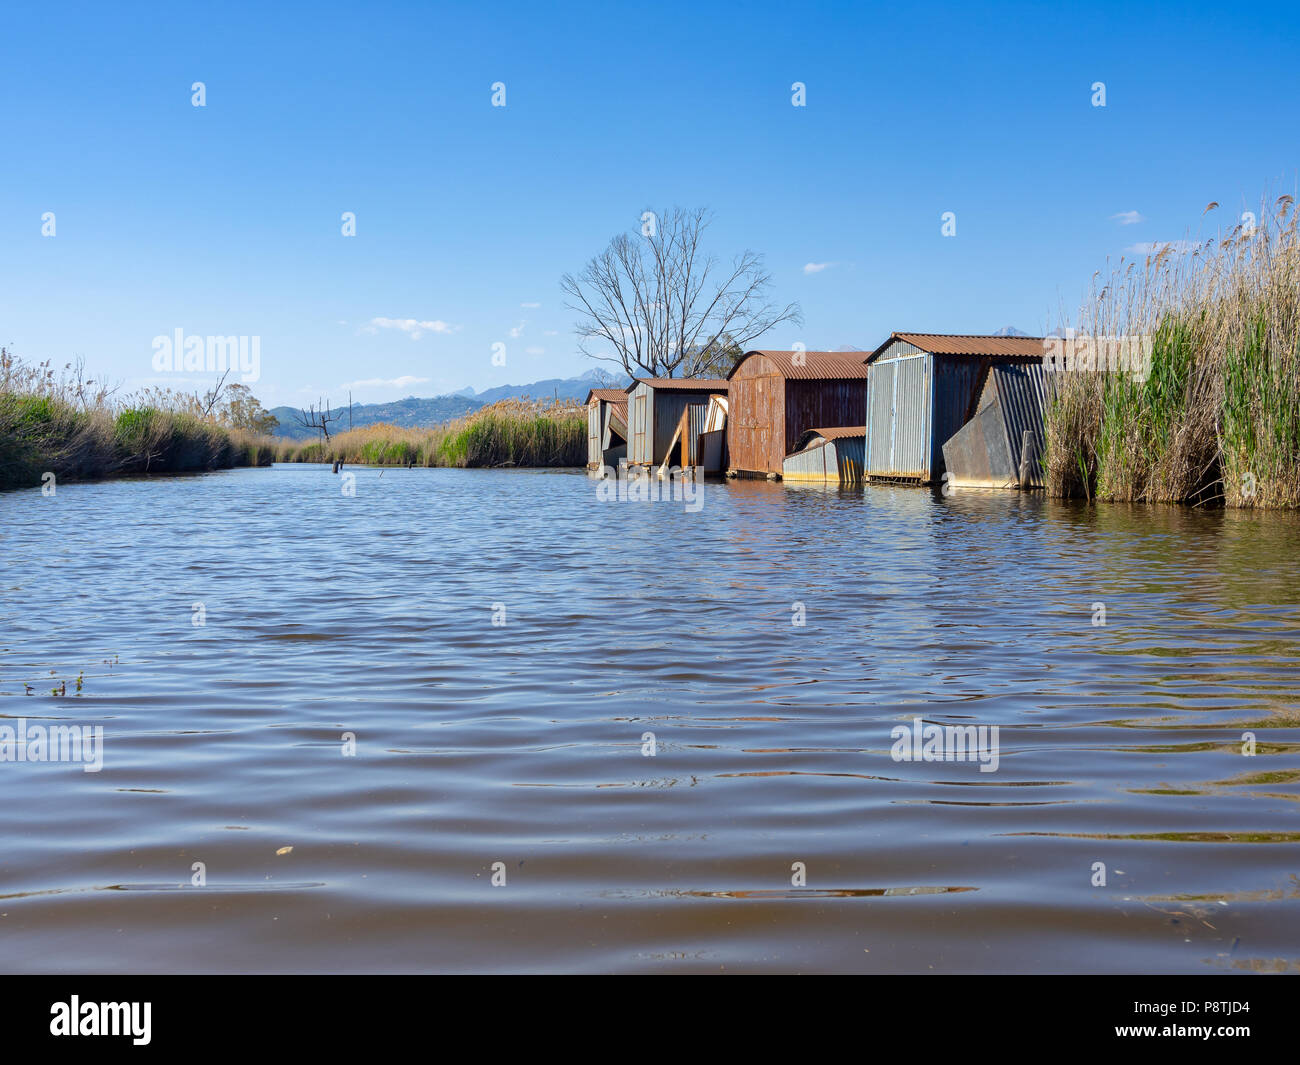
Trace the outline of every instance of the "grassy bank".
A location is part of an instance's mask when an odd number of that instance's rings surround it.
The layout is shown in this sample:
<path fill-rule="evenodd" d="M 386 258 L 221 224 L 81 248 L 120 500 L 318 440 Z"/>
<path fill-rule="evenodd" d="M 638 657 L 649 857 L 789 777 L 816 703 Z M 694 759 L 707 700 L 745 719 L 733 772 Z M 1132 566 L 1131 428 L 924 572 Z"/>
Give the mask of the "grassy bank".
<path fill-rule="evenodd" d="M 316 462 L 377 465 L 415 465 L 425 467 L 566 467 L 586 465 L 587 425 L 585 408 L 573 405 L 546 405 L 523 400 L 504 400 L 443 426 L 421 429 L 402 428 L 382 423 L 336 434 L 326 442 L 281 442 L 276 454 L 277 462 Z"/>
<path fill-rule="evenodd" d="M 1164 248 L 1141 264 L 1122 262 L 1084 311 L 1084 331 L 1095 336 L 1150 336 L 1151 353 L 1146 375 L 1111 371 L 1055 374 L 1061 388 L 1048 413 L 1046 468 L 1048 489 L 1054 495 L 1116 500 L 1281 508 L 1300 507 L 1300 238 L 1292 197 L 1283 196 L 1252 225 L 1239 223 L 1224 236 L 1189 246 Z"/>
<path fill-rule="evenodd" d="M 82 378 L 79 371 L 57 377 L 47 366 L 28 367 L 7 352 L 0 351 L 0 490 L 41 485 L 44 473 L 53 472 L 57 483 L 139 473 L 194 471 L 267 464 L 273 460 L 273 441 L 221 426 L 194 411 L 195 398 L 156 390 L 148 395 L 114 402 L 110 391 Z"/>

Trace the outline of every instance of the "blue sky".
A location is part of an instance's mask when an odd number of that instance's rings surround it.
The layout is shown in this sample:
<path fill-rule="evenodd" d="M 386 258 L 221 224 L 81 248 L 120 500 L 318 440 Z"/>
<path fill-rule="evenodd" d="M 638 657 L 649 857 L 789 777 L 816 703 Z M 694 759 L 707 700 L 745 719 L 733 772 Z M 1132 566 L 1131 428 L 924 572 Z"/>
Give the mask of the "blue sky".
<path fill-rule="evenodd" d="M 28 360 L 84 358 L 90 370 L 133 387 L 154 381 L 152 338 L 164 334 L 260 336 L 259 395 L 268 406 L 327 396 L 372 401 L 578 374 L 585 369 L 557 283 L 650 208 L 708 205 L 716 214 L 707 247 L 724 258 L 747 247 L 764 254 L 778 300 L 800 302 L 806 322 L 772 331 L 762 346 L 873 347 L 892 330 L 987 332 L 1009 325 L 1034 333 L 1076 308 L 1093 272 L 1134 246 L 1205 232 L 1297 184 L 1300 15 L 1292 5 L 791 4 L 316 4 L 304 5 L 7 5 L 0 16 L 0 338 Z M 357 237 L 341 236 L 342 212 L 356 212 Z M 806 83 L 807 107 L 791 106 L 792 82 Z M 957 236 L 941 236 L 942 212 L 956 213 Z M 206 107 L 191 106 L 192 82 L 206 83 Z M 490 106 L 495 81 L 506 83 L 506 108 Z M 1106 83 L 1106 107 L 1091 106 L 1095 81 Z M 55 212 L 56 236 L 41 236 L 43 213 Z M 506 366 L 491 363 L 496 342 L 506 344 Z M 1202 221 L 1209 200 L 1224 208 Z"/>

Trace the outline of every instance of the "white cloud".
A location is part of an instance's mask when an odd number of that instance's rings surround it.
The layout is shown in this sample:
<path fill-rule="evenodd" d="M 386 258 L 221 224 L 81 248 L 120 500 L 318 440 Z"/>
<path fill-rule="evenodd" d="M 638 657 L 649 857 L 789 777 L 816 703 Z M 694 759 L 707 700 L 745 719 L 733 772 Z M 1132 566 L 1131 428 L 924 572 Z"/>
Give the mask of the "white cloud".
<path fill-rule="evenodd" d="M 381 329 L 394 329 L 408 334 L 413 340 L 418 339 L 426 333 L 446 334 L 454 332 L 461 328 L 440 320 L 394 319 L 383 317 L 371 318 L 367 326 L 363 327 L 362 331 L 372 334 L 376 333 Z"/>
<path fill-rule="evenodd" d="M 807 275 L 818 273 L 838 264 L 834 262 L 826 262 L 820 263 L 808 262 L 803 267 L 803 272 Z"/>
<path fill-rule="evenodd" d="M 1125 249 L 1125 253 L 1146 256 L 1158 254 L 1167 249 L 1178 254 L 1184 254 L 1192 251 L 1199 247 L 1198 242 L 1188 241 L 1168 241 L 1164 242 L 1144 242 L 1131 245 Z"/>
<path fill-rule="evenodd" d="M 541 307 L 541 302 L 525 302 L 520 304 L 520 307 L 524 309 L 537 309 Z"/>
<path fill-rule="evenodd" d="M 1116 220 L 1122 225 L 1130 225 L 1139 223 L 1145 221 L 1145 217 L 1135 210 L 1118 212 L 1110 216 L 1111 220 Z"/>
<path fill-rule="evenodd" d="M 428 383 L 431 378 L 411 376 L 408 375 L 386 380 L 377 378 L 367 379 L 344 383 L 340 388 L 347 389 L 372 388 L 405 388 L 415 384 Z"/>

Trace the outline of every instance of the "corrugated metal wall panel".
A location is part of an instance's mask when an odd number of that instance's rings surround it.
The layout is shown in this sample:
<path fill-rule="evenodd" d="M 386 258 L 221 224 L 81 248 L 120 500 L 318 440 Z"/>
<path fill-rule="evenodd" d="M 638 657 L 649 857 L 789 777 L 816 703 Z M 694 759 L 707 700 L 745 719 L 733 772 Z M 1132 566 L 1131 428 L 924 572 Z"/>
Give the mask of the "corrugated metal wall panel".
<path fill-rule="evenodd" d="M 687 423 L 681 450 L 679 454 L 684 455 L 681 466 L 694 466 L 702 464 L 699 436 L 705 431 L 709 408 L 707 401 L 703 404 L 693 403 L 687 407 Z"/>
<path fill-rule="evenodd" d="M 860 484 L 864 479 L 865 437 L 845 437 L 834 441 L 839 469 L 839 477 L 842 484 Z"/>
<path fill-rule="evenodd" d="M 654 398 L 653 450 L 650 461 L 656 465 L 662 464 L 668 457 L 669 448 L 683 413 L 694 395 L 698 399 L 698 394 L 678 392 L 667 392 L 656 388 Z M 707 393 L 702 398 L 707 403 Z"/>
<path fill-rule="evenodd" d="M 849 484 L 860 483 L 863 479 L 863 463 L 865 452 L 865 436 L 856 436 L 829 440 L 819 439 L 807 448 L 786 457 L 783 466 L 783 479 L 793 482 L 807 481 Z"/>
<path fill-rule="evenodd" d="M 725 469 L 724 464 L 726 460 L 726 437 L 725 428 L 703 432 L 699 439 L 700 464 L 708 473 L 721 473 Z"/>
<path fill-rule="evenodd" d="M 944 443 L 943 450 L 949 487 L 1009 488 L 1017 481 L 1016 468 L 1009 453 L 1001 403 L 995 397 L 980 409 L 976 415 Z"/>
<path fill-rule="evenodd" d="M 835 457 L 835 442 L 821 441 L 806 449 L 787 456 L 783 463 L 783 479 L 790 482 L 807 481 L 821 482 L 829 480 L 838 480 L 838 472 Z"/>
<path fill-rule="evenodd" d="M 626 444 L 629 435 L 626 420 L 627 405 L 610 404 L 604 419 L 604 426 L 601 443 L 602 450 L 607 450 L 620 444 Z"/>
<path fill-rule="evenodd" d="M 868 395 L 870 444 L 866 472 L 871 477 L 929 480 L 930 468 L 931 356 L 908 354 L 895 358 L 882 357 L 871 364 Z M 908 346 L 897 342 L 890 351 Z"/>
<path fill-rule="evenodd" d="M 931 458 L 928 480 L 938 482 L 945 470 L 942 449 L 943 444 L 965 424 L 972 407 L 982 370 L 981 361 L 961 356 L 933 356 L 934 374 L 934 399 L 932 407 L 932 427 L 930 436 Z"/>
<path fill-rule="evenodd" d="M 898 368 L 895 382 L 893 442 L 890 476 L 928 480 L 930 468 L 930 432 L 932 404 L 931 356 L 922 355 L 895 359 Z"/>
<path fill-rule="evenodd" d="M 743 473 L 761 474 L 780 472 L 785 453 L 784 411 L 786 380 L 780 375 L 771 359 L 762 355 L 751 355 L 738 365 L 729 382 L 727 427 L 728 461 L 731 467 Z"/>
<path fill-rule="evenodd" d="M 628 447 L 628 460 L 630 464 L 648 464 L 654 460 L 651 451 L 653 436 L 652 431 L 653 405 L 653 389 L 645 383 L 638 383 L 629 398 L 628 419 L 629 436 Z"/>
<path fill-rule="evenodd" d="M 1041 459 L 1044 454 L 1044 415 L 1048 394 L 1047 375 L 1043 363 L 994 365 L 989 375 L 996 383 L 997 392 L 1006 426 L 1008 449 L 1017 472 L 1020 464 L 1023 433 L 1027 430 L 1033 434 L 1034 450 L 1030 457 L 1029 486 L 1044 487 Z"/>
<path fill-rule="evenodd" d="M 897 365 L 893 360 L 871 364 L 868 380 L 868 443 L 870 459 L 868 466 L 869 475 L 886 470 L 892 465 L 893 394 Z"/>
<path fill-rule="evenodd" d="M 588 467 L 597 467 L 602 463 L 602 423 L 601 410 L 604 405 L 598 400 L 594 400 L 588 406 L 587 412 L 588 424 Z"/>

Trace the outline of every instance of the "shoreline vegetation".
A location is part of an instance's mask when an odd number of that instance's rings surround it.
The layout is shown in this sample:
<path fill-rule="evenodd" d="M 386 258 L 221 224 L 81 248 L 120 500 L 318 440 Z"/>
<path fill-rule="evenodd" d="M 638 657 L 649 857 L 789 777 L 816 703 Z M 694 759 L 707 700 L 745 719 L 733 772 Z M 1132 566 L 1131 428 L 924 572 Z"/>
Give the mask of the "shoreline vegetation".
<path fill-rule="evenodd" d="M 336 433 L 324 442 L 277 441 L 275 461 L 356 465 L 483 468 L 516 467 L 548 468 L 585 466 L 587 449 L 587 408 L 571 403 L 533 401 L 525 398 L 503 400 L 441 425 L 428 428 L 405 428 L 382 423 Z"/>
<path fill-rule="evenodd" d="M 1143 263 L 1121 261 L 1084 310 L 1083 333 L 1097 337 L 1150 336 L 1150 361 L 1144 373 L 1088 372 L 1064 374 L 1046 414 L 1045 472 L 1048 495 L 1059 498 L 1279 509 L 1300 507 L 1300 236 L 1292 196 L 1282 196 L 1256 220 L 1251 214 L 1221 237 L 1161 247 Z"/>
<path fill-rule="evenodd" d="M 435 427 L 415 429 L 379 424 L 337 433 L 325 441 L 300 442 L 273 437 L 262 430 L 276 424 L 240 386 L 215 389 L 205 395 L 153 388 L 118 399 L 106 384 L 85 377 L 82 365 L 67 365 L 60 374 L 47 363 L 32 366 L 0 348 L 0 491 L 43 486 L 53 473 L 55 484 L 154 473 L 199 472 L 288 462 L 388 466 L 455 467 L 583 467 L 586 461 L 587 423 L 585 407 L 571 403 L 508 399 Z"/>
<path fill-rule="evenodd" d="M 47 363 L 29 366 L 6 350 L 0 348 L 0 490 L 44 486 L 52 473 L 55 483 L 150 473 L 171 473 L 271 465 L 276 442 L 264 435 L 222 423 L 217 405 L 220 388 L 203 397 L 154 387 L 116 401 L 113 389 L 84 376 L 82 364 L 69 365 L 58 375 Z M 223 408 L 227 415 L 239 399 Z"/>

